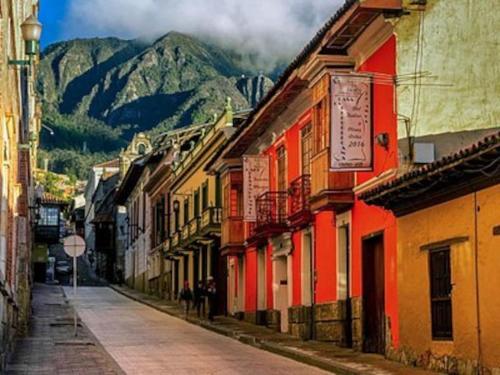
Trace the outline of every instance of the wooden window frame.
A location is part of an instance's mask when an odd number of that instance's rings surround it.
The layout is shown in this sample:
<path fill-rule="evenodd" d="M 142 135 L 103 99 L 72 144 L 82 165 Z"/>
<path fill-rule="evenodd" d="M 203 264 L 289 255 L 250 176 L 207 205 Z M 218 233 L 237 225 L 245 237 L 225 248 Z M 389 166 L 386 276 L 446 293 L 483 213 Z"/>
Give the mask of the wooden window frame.
<path fill-rule="evenodd" d="M 314 143 L 313 134 L 313 127 L 312 122 L 308 122 L 307 124 L 300 129 L 300 142 L 301 150 L 300 148 L 301 158 L 301 175 L 311 175 L 311 161 L 313 154 L 313 141 Z M 306 154 L 308 158 L 307 162 L 308 164 L 306 169 L 304 163 Z"/>
<path fill-rule="evenodd" d="M 280 145 L 276 150 L 276 182 L 278 191 L 287 191 L 287 151 L 285 145 Z M 280 163 L 281 162 L 284 164 L 280 165 Z"/>
<path fill-rule="evenodd" d="M 429 250 L 428 260 L 429 264 L 429 289 L 431 321 L 431 330 L 432 340 L 437 341 L 453 341 L 453 319 L 452 298 L 451 261 L 451 248 L 448 244 L 444 246 L 436 247 Z M 447 278 L 446 277 L 441 270 L 433 270 L 435 263 L 432 258 L 445 253 L 448 271 L 447 280 L 448 285 L 435 285 L 436 282 L 443 282 L 443 278 Z M 443 309 L 443 306 L 449 310 L 446 314 L 448 322 L 449 329 L 446 330 L 439 325 L 442 318 L 437 317 L 439 304 Z M 446 291 L 436 289 L 440 288 L 449 289 Z"/>

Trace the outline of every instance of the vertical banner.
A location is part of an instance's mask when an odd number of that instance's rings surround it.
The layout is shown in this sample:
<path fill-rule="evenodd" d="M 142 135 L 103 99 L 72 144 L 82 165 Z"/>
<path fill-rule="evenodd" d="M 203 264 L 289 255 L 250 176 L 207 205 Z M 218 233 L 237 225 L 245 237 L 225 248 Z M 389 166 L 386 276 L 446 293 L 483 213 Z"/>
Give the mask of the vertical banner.
<path fill-rule="evenodd" d="M 331 76 L 331 133 L 331 171 L 364 171 L 372 169 L 372 90 L 371 77 L 366 75 L 343 74 Z"/>
<path fill-rule="evenodd" d="M 266 155 L 247 155 L 243 157 L 243 176 L 244 186 L 243 190 L 244 200 L 244 221 L 256 221 L 256 198 L 269 190 L 269 157 Z"/>

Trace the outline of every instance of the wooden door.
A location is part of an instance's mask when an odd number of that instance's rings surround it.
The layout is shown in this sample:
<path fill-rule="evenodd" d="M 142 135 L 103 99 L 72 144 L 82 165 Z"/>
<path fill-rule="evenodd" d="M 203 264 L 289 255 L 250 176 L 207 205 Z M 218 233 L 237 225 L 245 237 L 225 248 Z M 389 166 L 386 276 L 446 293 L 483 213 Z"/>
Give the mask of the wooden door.
<path fill-rule="evenodd" d="M 363 351 L 368 352 L 385 354 L 385 304 L 384 281 L 384 255 L 383 236 L 379 235 L 363 241 L 363 259 L 362 263 L 363 267 L 362 273 L 363 277 Z"/>

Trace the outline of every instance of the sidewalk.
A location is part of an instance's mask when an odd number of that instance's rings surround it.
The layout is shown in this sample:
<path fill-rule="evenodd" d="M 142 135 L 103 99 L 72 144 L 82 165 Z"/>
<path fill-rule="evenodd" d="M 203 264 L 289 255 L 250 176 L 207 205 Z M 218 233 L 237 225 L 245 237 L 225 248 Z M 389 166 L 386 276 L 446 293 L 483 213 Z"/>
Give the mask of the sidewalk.
<path fill-rule="evenodd" d="M 407 367 L 395 362 L 389 361 L 379 355 L 362 353 L 344 348 L 340 348 L 328 343 L 313 341 L 303 341 L 289 335 L 277 332 L 265 327 L 255 325 L 227 317 L 216 317 L 215 322 L 210 322 L 206 320 L 197 318 L 195 313 L 191 312 L 187 319 L 190 323 L 198 325 L 215 332 L 232 338 L 252 346 L 272 352 L 314 366 L 339 374 L 394 374 L 417 375 L 433 374 L 431 372 L 416 368 Z M 159 298 L 141 293 L 126 287 L 111 285 L 112 289 L 132 299 L 165 313 L 184 319 L 184 313 L 178 304 L 159 299 Z"/>
<path fill-rule="evenodd" d="M 33 291 L 33 300 L 32 304 L 33 312 L 28 336 L 17 340 L 16 349 L 7 367 L 6 374 L 16 375 L 20 374 L 39 375 L 72 374 L 101 375 L 123 374 L 123 372 L 82 322 L 78 319 L 78 336 L 74 337 L 74 317 L 72 308 L 67 302 L 62 287 L 54 285 L 35 284 Z"/>

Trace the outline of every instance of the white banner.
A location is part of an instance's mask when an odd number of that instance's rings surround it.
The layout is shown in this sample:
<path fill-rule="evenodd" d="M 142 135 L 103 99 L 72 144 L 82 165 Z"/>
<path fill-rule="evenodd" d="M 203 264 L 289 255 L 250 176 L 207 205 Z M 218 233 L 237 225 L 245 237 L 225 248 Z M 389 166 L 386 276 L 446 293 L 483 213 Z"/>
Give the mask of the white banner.
<path fill-rule="evenodd" d="M 243 191 L 244 199 L 244 221 L 256 221 L 256 198 L 269 190 L 269 157 L 266 155 L 245 155 L 243 158 L 243 175 L 244 187 Z"/>
<path fill-rule="evenodd" d="M 372 169 L 372 110 L 371 77 L 364 75 L 344 74 L 346 75 L 332 75 L 331 81 L 331 169 L 335 171 L 364 171 Z"/>

